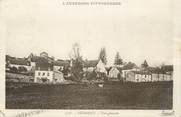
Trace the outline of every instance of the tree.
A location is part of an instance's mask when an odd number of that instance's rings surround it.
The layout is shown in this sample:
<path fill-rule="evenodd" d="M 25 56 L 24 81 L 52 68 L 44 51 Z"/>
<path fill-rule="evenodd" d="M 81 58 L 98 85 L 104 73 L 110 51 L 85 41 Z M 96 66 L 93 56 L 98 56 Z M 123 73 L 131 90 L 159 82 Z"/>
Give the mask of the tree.
<path fill-rule="evenodd" d="M 10 68 L 10 72 L 11 71 L 15 73 L 19 72 L 18 71 L 18 69 L 17 68 L 13 66 L 13 67 Z"/>
<path fill-rule="evenodd" d="M 120 58 L 119 52 L 117 52 L 115 58 L 114 64 L 117 65 L 122 65 L 123 64 L 123 60 Z"/>
<path fill-rule="evenodd" d="M 107 63 L 107 59 L 106 50 L 104 46 L 103 49 L 102 47 L 99 55 L 99 60 L 101 60 L 105 65 Z"/>
<path fill-rule="evenodd" d="M 135 63 L 129 62 L 127 63 L 125 63 L 127 64 L 123 66 L 123 69 L 132 69 L 137 65 Z"/>
<path fill-rule="evenodd" d="M 75 45 L 74 43 L 71 51 L 69 55 L 70 59 L 75 59 L 73 60 L 77 59 L 80 59 L 81 58 L 80 53 L 80 47 L 78 43 L 75 43 Z"/>
<path fill-rule="evenodd" d="M 69 71 L 70 72 L 68 67 L 66 66 L 64 66 L 62 71 L 62 69 L 59 69 L 59 71 L 61 71 L 64 75 L 68 75 Z"/>
<path fill-rule="evenodd" d="M 19 66 L 18 68 L 18 72 L 27 72 L 28 71 L 26 67 L 22 66 Z"/>
<path fill-rule="evenodd" d="M 71 62 L 71 72 L 72 76 L 75 81 L 80 81 L 83 77 L 83 73 L 82 75 L 83 69 L 83 63 L 82 56 L 80 54 L 80 47 L 78 43 L 75 43 L 73 46 L 72 50 L 69 56 L 70 56 Z"/>
<path fill-rule="evenodd" d="M 164 73 L 168 72 L 172 72 L 173 70 L 173 65 L 162 65 L 161 67 L 161 71 Z"/>

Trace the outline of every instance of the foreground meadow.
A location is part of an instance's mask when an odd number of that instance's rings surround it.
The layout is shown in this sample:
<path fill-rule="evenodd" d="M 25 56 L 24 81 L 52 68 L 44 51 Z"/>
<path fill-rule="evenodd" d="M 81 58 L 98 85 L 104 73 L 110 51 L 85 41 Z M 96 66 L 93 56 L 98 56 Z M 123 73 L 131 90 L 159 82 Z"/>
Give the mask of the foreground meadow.
<path fill-rule="evenodd" d="M 105 83 L 103 87 L 99 87 L 98 84 L 77 84 L 55 85 L 41 84 L 12 83 L 6 82 L 6 108 L 9 109 L 172 109 L 172 105 L 173 97 L 172 99 L 173 91 L 173 82 L 166 82 L 144 83 L 118 83 L 120 82 Z"/>

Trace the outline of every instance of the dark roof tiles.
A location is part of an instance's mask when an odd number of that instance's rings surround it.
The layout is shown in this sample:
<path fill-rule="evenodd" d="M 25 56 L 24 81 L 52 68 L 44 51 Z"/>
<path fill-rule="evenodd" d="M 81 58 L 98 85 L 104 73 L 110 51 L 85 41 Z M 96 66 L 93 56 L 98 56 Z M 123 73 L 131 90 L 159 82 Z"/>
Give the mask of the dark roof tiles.
<path fill-rule="evenodd" d="M 56 62 L 55 60 L 53 64 L 56 66 L 69 66 L 70 62 L 71 61 L 65 60 L 57 60 Z"/>
<path fill-rule="evenodd" d="M 98 60 L 87 60 L 85 61 L 84 62 L 84 67 L 96 67 L 97 63 L 98 65 Z"/>
<path fill-rule="evenodd" d="M 23 58 L 17 58 L 9 60 L 11 64 L 21 65 L 25 65 L 30 66 L 30 65 L 29 61 L 28 61 Z"/>
<path fill-rule="evenodd" d="M 48 70 L 52 71 L 53 69 L 53 64 L 49 63 L 37 62 L 36 65 L 36 69 L 35 67 L 36 70 L 45 71 L 50 71 Z"/>

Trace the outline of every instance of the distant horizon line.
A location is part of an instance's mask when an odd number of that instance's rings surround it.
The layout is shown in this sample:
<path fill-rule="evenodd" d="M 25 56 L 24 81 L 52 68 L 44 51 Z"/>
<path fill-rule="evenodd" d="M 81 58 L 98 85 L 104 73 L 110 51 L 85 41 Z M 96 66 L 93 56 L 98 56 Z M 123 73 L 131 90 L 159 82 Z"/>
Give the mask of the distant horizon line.
<path fill-rule="evenodd" d="M 24 57 L 10 54 L 11 53 L 6 53 L 5 56 L 8 55 L 12 57 L 19 58 L 28 58 L 29 55 L 32 54 L 36 56 L 40 56 L 40 53 L 44 52 L 48 53 L 48 57 L 54 57 L 54 59 L 55 61 L 60 60 L 70 60 L 70 58 L 68 57 L 64 58 L 60 58 L 56 56 L 49 56 L 49 53 L 45 51 L 43 51 L 38 54 L 32 52 L 31 51 L 27 57 L 25 55 Z M 150 62 L 149 60 L 149 63 L 147 59 L 143 59 L 147 61 L 149 65 L 149 66 L 153 66 L 157 67 L 163 65 L 173 65 L 173 63 L 169 64 L 169 62 L 159 62 L 159 64 L 155 65 L 151 65 L 149 64 Z M 130 62 L 134 63 L 138 66 L 140 66 L 137 61 L 136 63 L 134 60 L 134 62 L 130 60 L 125 61 L 125 60 L 122 61 L 126 63 Z M 98 57 L 93 59 L 89 59 L 84 57 L 83 60 L 98 60 Z M 110 65 L 110 66 L 115 64 L 113 63 L 108 65 Z M 144 62 L 143 60 L 142 64 Z"/>

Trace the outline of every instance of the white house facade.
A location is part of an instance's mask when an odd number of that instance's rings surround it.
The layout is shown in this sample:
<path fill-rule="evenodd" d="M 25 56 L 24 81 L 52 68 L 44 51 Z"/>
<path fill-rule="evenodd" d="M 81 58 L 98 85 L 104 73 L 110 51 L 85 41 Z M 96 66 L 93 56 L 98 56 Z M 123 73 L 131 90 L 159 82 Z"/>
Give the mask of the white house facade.
<path fill-rule="evenodd" d="M 113 78 L 118 78 L 118 74 L 120 74 L 119 70 L 115 67 L 113 67 L 109 70 L 109 74 L 108 77 Z"/>
<path fill-rule="evenodd" d="M 53 64 L 50 63 L 46 61 L 43 61 L 43 58 L 42 61 L 37 62 L 36 64 L 34 77 L 34 79 L 35 77 L 34 82 L 39 83 L 46 83 L 53 82 L 54 73 L 53 72 Z"/>
<path fill-rule="evenodd" d="M 135 73 L 135 80 L 136 78 L 135 82 L 151 82 L 152 81 L 152 77 L 151 74 L 143 74 Z"/>
<path fill-rule="evenodd" d="M 65 81 L 64 77 L 62 72 L 57 71 L 53 71 L 53 83 L 57 84 L 55 83 L 61 83 Z"/>
<path fill-rule="evenodd" d="M 99 59 L 98 65 L 97 63 L 95 71 L 100 73 L 104 73 L 107 74 L 107 72 L 105 64 L 100 60 Z"/>
<path fill-rule="evenodd" d="M 49 82 L 53 82 L 53 71 L 47 71 L 35 70 L 35 81 L 33 82 L 40 83 Z"/>

